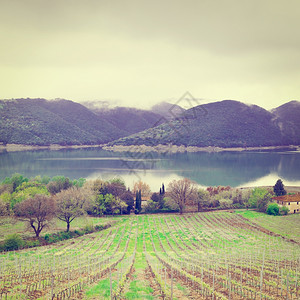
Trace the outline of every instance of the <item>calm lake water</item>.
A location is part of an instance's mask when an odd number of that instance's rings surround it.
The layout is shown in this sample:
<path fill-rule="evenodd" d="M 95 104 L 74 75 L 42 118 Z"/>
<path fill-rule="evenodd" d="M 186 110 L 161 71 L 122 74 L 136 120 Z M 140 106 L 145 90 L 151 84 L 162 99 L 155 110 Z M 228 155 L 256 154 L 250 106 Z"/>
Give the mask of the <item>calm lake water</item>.
<path fill-rule="evenodd" d="M 300 186 L 300 152 L 231 152 L 209 153 L 204 152 L 192 153 L 161 154 L 155 153 L 124 153 L 110 152 L 95 148 L 68 150 L 47 150 L 12 152 L 0 152 L 0 181 L 16 172 L 28 177 L 35 177 L 36 175 L 47 176 L 63 175 L 73 179 L 83 177 L 89 179 L 101 178 L 106 180 L 115 177 L 120 177 L 125 180 L 127 186 L 132 187 L 133 183 L 140 179 L 148 183 L 153 191 L 157 191 L 163 182 L 166 186 L 171 180 L 186 177 L 191 179 L 203 186 L 228 185 L 235 187 L 241 186 L 274 185 L 277 179 L 281 178 L 285 185 L 295 185 Z"/>

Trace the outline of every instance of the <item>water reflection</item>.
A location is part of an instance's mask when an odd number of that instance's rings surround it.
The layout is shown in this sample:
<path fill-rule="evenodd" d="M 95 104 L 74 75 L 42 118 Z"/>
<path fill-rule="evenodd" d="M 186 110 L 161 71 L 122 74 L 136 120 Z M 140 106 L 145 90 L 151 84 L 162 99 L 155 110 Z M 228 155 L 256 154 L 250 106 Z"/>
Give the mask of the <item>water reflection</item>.
<path fill-rule="evenodd" d="M 272 185 L 281 177 L 286 185 L 300 185 L 300 153 L 294 152 L 244 152 L 194 153 L 161 154 L 155 153 L 135 153 L 131 154 L 110 152 L 94 148 L 72 150 L 68 149 L 53 151 L 46 150 L 14 152 L 4 152 L 0 154 L 0 180 L 17 172 L 29 177 L 33 177 L 37 175 L 46 175 L 51 177 L 57 175 L 64 175 L 72 179 L 83 177 L 88 178 L 101 178 L 106 179 L 117 176 L 123 177 L 129 187 L 135 181 L 140 180 L 147 181 L 153 190 L 157 190 L 163 181 L 165 184 L 174 179 L 187 177 L 204 186 L 217 185 L 243 186 L 264 185 Z"/>

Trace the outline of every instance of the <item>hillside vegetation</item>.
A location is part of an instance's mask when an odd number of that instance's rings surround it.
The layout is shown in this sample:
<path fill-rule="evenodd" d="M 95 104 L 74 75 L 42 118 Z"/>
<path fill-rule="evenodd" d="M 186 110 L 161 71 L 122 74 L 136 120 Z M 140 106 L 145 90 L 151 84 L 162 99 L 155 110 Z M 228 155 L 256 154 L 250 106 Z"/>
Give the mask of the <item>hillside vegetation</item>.
<path fill-rule="evenodd" d="M 95 113 L 102 119 L 114 125 L 115 127 L 124 132 L 126 136 L 139 132 L 152 127 L 159 124 L 162 118 L 159 114 L 150 111 L 132 108 L 122 107 L 117 107 L 112 109 L 104 110 L 96 110 Z"/>
<path fill-rule="evenodd" d="M 237 101 L 227 100 L 219 102 L 211 103 L 195 107 L 186 111 L 179 117 L 158 126 L 130 136 L 122 138 L 109 145 L 145 145 L 152 146 L 160 144 L 169 144 L 204 147 L 208 146 L 229 147 L 272 146 L 280 146 L 294 144 L 300 144 L 299 124 L 300 106 L 298 101 L 296 106 L 294 102 L 288 103 L 274 112 L 270 112 L 256 105 L 247 105 Z"/>
<path fill-rule="evenodd" d="M 8 143 L 42 145 L 57 144 L 67 145 L 78 144 L 97 144 L 107 142 L 124 135 L 120 129 L 116 129 L 112 124 L 100 118 L 95 114 L 80 104 L 65 100 L 49 101 L 42 99 L 19 99 L 15 100 L 0 101 L 0 142 L 6 144 Z"/>
<path fill-rule="evenodd" d="M 281 129 L 281 131 L 292 144 L 299 144 L 300 130 L 300 102 L 298 101 L 291 101 L 285 104 L 284 104 L 273 110 L 272 109 L 273 114 L 277 117 L 277 121 L 279 126 Z"/>
<path fill-rule="evenodd" d="M 50 101 L 43 99 L 17 99 L 0 101 L 0 144 L 49 145 L 53 144 L 68 145 L 95 145 L 113 142 L 109 145 L 145 145 L 152 146 L 160 144 L 166 145 L 170 144 L 179 145 L 204 147 L 208 146 L 229 147 L 270 146 L 300 145 L 300 102 L 292 101 L 270 111 L 254 105 L 247 105 L 237 101 L 228 100 L 202 105 L 186 110 L 174 105 L 164 103 L 155 107 L 150 111 L 122 107 L 110 108 L 98 108 L 94 106 L 88 107 L 71 101 L 62 99 Z"/>

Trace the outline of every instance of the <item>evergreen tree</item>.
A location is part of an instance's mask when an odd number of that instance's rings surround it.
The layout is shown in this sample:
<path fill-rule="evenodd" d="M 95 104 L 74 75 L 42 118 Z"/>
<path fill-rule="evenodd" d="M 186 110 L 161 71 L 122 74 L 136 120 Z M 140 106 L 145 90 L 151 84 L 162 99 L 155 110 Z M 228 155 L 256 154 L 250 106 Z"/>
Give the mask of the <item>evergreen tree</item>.
<path fill-rule="evenodd" d="M 278 179 L 276 183 L 273 188 L 274 194 L 275 192 L 276 196 L 281 196 L 286 195 L 286 190 L 285 192 L 284 186 L 281 179 Z"/>
<path fill-rule="evenodd" d="M 165 192 L 165 187 L 163 182 L 162 187 L 162 193 L 164 196 Z"/>
<path fill-rule="evenodd" d="M 139 207 L 138 208 L 140 213 L 141 209 L 141 205 L 142 201 L 141 190 L 139 190 Z"/>
<path fill-rule="evenodd" d="M 135 206 L 135 213 L 138 213 L 139 201 L 139 195 L 138 191 L 136 191 L 136 195 Z"/>
<path fill-rule="evenodd" d="M 141 210 L 141 190 L 137 191 L 136 192 L 136 199 L 135 203 L 136 201 L 135 209 L 135 213 L 138 214 Z"/>

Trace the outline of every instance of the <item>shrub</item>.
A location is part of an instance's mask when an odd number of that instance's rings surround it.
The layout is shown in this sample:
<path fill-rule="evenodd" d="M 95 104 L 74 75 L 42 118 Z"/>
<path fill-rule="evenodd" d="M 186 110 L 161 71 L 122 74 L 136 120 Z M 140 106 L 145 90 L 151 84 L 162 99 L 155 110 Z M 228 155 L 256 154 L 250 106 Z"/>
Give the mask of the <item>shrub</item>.
<path fill-rule="evenodd" d="M 95 228 L 96 231 L 100 231 L 104 229 L 104 226 L 102 225 L 96 225 Z"/>
<path fill-rule="evenodd" d="M 279 214 L 279 207 L 277 203 L 270 203 L 267 208 L 266 213 L 270 215 L 274 215 L 275 216 Z"/>
<path fill-rule="evenodd" d="M 58 234 L 59 240 L 62 240 L 60 241 L 69 239 L 73 236 L 72 235 L 70 231 L 67 232 L 63 231 L 64 232 L 61 232 Z"/>
<path fill-rule="evenodd" d="M 94 228 L 93 224 L 88 224 L 83 228 L 85 229 L 83 229 L 86 234 L 89 233 L 90 233 L 94 232 Z"/>
<path fill-rule="evenodd" d="M 244 204 L 236 203 L 231 206 L 236 209 L 240 209 L 245 208 L 245 205 Z"/>
<path fill-rule="evenodd" d="M 215 208 L 220 206 L 220 202 L 219 199 L 210 199 L 209 206 L 211 208 Z"/>
<path fill-rule="evenodd" d="M 29 248 L 40 246 L 40 241 L 38 240 L 27 240 L 25 243 L 24 247 Z"/>
<path fill-rule="evenodd" d="M 5 238 L 3 246 L 4 250 L 8 251 L 13 250 L 17 250 L 21 248 L 23 246 L 24 242 L 21 237 L 17 234 L 11 234 L 13 235 L 9 235 Z"/>
<path fill-rule="evenodd" d="M 289 208 L 285 206 L 281 206 L 279 209 L 280 216 L 281 215 L 287 215 L 289 212 Z"/>
<path fill-rule="evenodd" d="M 252 192 L 251 196 L 249 197 L 248 204 L 250 208 L 258 208 L 258 211 L 263 212 L 267 211 L 266 210 L 266 206 L 268 202 L 271 198 L 271 195 L 267 189 L 259 188 L 255 188 Z"/>
<path fill-rule="evenodd" d="M 219 200 L 221 210 L 222 209 L 231 208 L 233 204 L 233 201 L 229 199 L 224 198 Z M 236 203 L 234 204 L 238 204 L 240 203 Z"/>
<path fill-rule="evenodd" d="M 80 230 L 75 230 L 74 233 L 79 236 L 81 236 L 85 234 L 84 231 Z"/>
<path fill-rule="evenodd" d="M 148 200 L 147 203 L 146 208 L 145 206 L 145 211 L 146 213 L 150 213 L 155 210 L 157 209 L 157 203 L 152 200 Z"/>
<path fill-rule="evenodd" d="M 165 202 L 165 208 L 168 210 L 178 210 L 179 208 L 178 204 L 172 199 L 168 197 L 164 198 Z"/>

